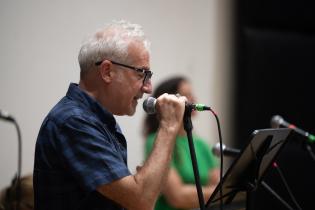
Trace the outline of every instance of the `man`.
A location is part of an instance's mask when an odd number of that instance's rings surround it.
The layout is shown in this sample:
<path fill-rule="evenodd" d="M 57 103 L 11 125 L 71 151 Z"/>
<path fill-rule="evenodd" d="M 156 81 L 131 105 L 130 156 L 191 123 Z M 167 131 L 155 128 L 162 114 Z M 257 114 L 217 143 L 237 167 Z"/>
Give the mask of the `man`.
<path fill-rule="evenodd" d="M 37 140 L 35 153 L 34 176 L 35 210 L 66 210 L 83 209 L 87 210 L 102 209 L 117 209 L 141 210 L 153 209 L 156 200 L 168 170 L 169 163 L 177 132 L 180 127 L 185 107 L 185 98 L 172 95 L 165 94 L 157 99 L 156 107 L 160 120 L 160 126 L 153 151 L 147 161 L 138 169 L 136 174 L 132 175 L 127 168 L 127 143 L 113 115 L 134 115 L 138 101 L 145 93 L 152 93 L 151 75 L 149 57 L 149 43 L 144 36 L 140 26 L 123 21 L 118 21 L 109 25 L 104 29 L 96 33 L 82 46 L 79 54 L 80 72 L 80 84 L 71 83 L 67 93 L 49 113 L 41 126 Z"/>

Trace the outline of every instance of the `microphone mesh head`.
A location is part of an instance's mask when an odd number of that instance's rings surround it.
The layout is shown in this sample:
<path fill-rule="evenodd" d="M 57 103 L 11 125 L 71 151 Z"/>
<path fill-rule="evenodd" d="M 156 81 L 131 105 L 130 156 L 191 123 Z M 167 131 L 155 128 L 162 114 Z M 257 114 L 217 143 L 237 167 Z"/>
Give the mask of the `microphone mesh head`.
<path fill-rule="evenodd" d="M 144 100 L 143 104 L 143 108 L 146 113 L 149 114 L 155 114 L 156 111 L 155 108 L 156 99 L 152 97 L 148 97 L 148 98 Z"/>
<path fill-rule="evenodd" d="M 274 128 L 279 128 L 281 125 L 283 121 L 283 119 L 280 115 L 276 115 L 272 117 L 271 122 L 271 127 Z"/>
<path fill-rule="evenodd" d="M 220 149 L 220 143 L 219 142 L 215 144 L 212 149 L 212 152 L 215 156 L 220 157 L 221 152 Z M 222 146 L 223 154 L 226 147 L 223 143 Z"/>

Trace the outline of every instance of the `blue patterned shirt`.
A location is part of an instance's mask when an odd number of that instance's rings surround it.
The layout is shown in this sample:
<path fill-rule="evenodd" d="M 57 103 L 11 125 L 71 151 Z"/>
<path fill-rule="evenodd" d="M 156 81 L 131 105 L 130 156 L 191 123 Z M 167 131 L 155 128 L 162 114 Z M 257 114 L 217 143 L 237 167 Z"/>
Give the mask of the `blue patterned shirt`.
<path fill-rule="evenodd" d="M 114 181 L 131 174 L 127 166 L 127 146 L 126 141 L 113 115 L 104 109 L 97 101 L 81 90 L 77 84 L 71 83 L 67 93 L 56 105 L 49 113 L 44 120 L 40 129 L 36 143 L 34 169 L 34 178 L 35 210 L 98 210 L 102 209 L 111 210 L 120 210 L 124 209 L 96 191 L 97 187 Z"/>

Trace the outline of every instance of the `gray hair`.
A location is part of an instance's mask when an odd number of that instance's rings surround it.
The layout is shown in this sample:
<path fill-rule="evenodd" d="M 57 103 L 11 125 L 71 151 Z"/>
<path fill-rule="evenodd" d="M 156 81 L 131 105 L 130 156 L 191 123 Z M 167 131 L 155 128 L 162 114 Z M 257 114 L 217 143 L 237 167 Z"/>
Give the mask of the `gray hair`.
<path fill-rule="evenodd" d="M 103 29 L 99 30 L 90 37 L 82 45 L 78 56 L 78 60 L 80 65 L 81 72 L 80 73 L 81 77 L 87 72 L 96 68 L 95 62 L 101 61 L 105 59 L 113 60 L 117 62 L 126 62 L 128 58 L 128 47 L 131 41 L 138 41 L 142 42 L 146 50 L 150 52 L 150 43 L 145 36 L 141 26 L 137 24 L 133 24 L 123 20 L 118 21 L 114 21 L 109 24 Z"/>

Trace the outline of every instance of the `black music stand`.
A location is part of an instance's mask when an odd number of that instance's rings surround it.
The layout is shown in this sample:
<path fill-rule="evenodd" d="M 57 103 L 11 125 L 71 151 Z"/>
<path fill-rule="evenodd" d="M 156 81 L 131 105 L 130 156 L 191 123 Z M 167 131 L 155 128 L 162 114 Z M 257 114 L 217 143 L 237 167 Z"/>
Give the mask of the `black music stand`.
<path fill-rule="evenodd" d="M 222 199 L 220 196 L 220 183 L 216 188 L 206 204 L 206 210 L 212 210 L 219 209 L 220 205 L 221 199 L 225 210 L 228 209 L 243 209 L 250 210 L 252 205 L 251 194 L 256 190 L 258 186 L 263 186 L 272 193 L 274 193 L 262 180 L 265 175 L 267 170 L 273 163 L 280 151 L 288 140 L 291 136 L 292 138 L 291 129 L 283 128 L 279 128 L 277 129 L 266 129 L 256 130 L 252 133 L 250 142 L 246 145 L 239 155 L 232 164 L 223 177 L 222 182 Z M 278 195 L 274 194 L 277 199 L 286 204 Z"/>

